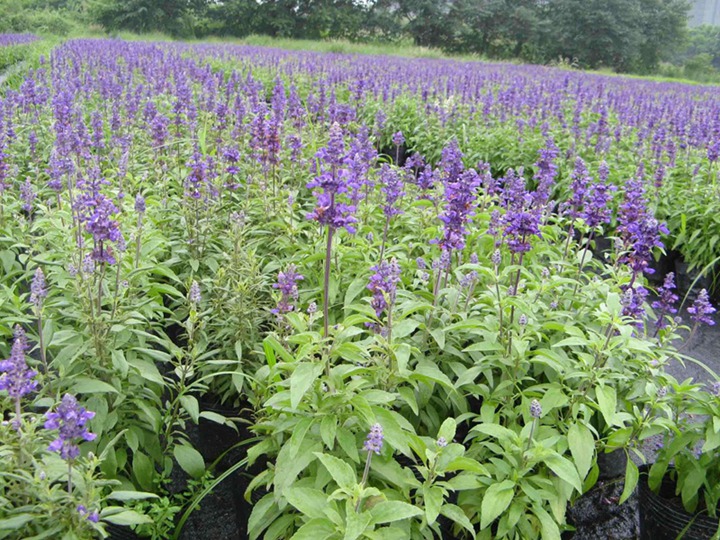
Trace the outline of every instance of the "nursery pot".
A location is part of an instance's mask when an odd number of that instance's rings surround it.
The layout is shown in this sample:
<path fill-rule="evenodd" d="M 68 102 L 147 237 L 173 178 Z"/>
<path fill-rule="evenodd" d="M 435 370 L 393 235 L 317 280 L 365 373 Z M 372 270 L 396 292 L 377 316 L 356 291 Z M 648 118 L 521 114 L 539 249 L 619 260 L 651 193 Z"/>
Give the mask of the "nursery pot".
<path fill-rule="evenodd" d="M 663 479 L 658 495 L 649 488 L 647 480 L 647 467 L 642 467 L 639 485 L 639 500 L 640 540 L 675 540 L 680 537 L 684 540 L 711 540 L 717 531 L 720 523 L 718 518 L 713 518 L 704 513 L 690 514 L 684 509 L 680 497 L 675 496 L 675 483 L 667 476 Z"/>
<path fill-rule="evenodd" d="M 625 476 L 627 461 L 627 455 L 624 450 L 625 449 L 620 448 L 607 453 L 601 452 L 597 454 L 597 462 L 599 470 L 599 474 L 598 479 L 602 481 L 609 480 Z"/>
<path fill-rule="evenodd" d="M 141 537 L 134 533 L 134 531 L 128 527 L 110 524 L 106 527 L 106 531 L 109 535 L 108 540 L 137 540 L 141 538 Z"/>

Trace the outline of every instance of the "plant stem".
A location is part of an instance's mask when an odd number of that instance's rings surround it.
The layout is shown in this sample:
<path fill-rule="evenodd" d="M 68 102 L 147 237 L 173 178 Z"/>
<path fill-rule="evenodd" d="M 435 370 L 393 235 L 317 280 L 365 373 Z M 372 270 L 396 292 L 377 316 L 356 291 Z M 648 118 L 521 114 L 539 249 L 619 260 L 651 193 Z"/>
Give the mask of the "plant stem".
<path fill-rule="evenodd" d="M 332 243 L 334 232 L 334 227 L 328 225 L 328 227 L 324 273 L 324 291 L 323 304 L 324 326 L 324 336 L 326 339 L 329 335 L 329 286 L 331 262 L 332 250 Z"/>
<path fill-rule="evenodd" d="M 39 306 L 37 309 L 37 323 L 39 340 L 39 344 L 41 359 L 43 363 L 44 369 L 44 373 L 47 374 L 48 372 L 48 367 L 46 355 L 45 351 L 43 334 L 41 309 Z"/>

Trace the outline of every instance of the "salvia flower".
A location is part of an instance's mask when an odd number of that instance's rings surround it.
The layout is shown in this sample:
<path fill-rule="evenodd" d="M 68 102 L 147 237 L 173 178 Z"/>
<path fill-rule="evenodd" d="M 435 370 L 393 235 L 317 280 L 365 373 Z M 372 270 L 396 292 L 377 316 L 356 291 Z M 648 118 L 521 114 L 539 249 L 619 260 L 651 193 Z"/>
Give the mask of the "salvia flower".
<path fill-rule="evenodd" d="M 677 309 L 675 305 L 679 298 L 673 291 L 675 290 L 676 286 L 674 282 L 674 273 L 667 273 L 662 286 L 658 290 L 659 300 L 652 302 L 652 308 L 659 311 L 658 320 L 658 327 L 663 328 L 667 325 L 663 315 L 668 314 L 673 314 L 677 313 Z"/>
<path fill-rule="evenodd" d="M 275 313 L 287 313 L 295 310 L 294 302 L 298 301 L 298 289 L 297 282 L 303 280 L 305 277 L 296 272 L 296 265 L 290 264 L 284 272 L 279 272 L 278 277 L 278 281 L 272 286 L 281 292 L 281 297 L 276 309 L 272 310 Z"/>
<path fill-rule="evenodd" d="M 711 305 L 706 289 L 702 289 L 700 292 L 698 297 L 692 305 L 687 311 L 690 315 L 691 320 L 698 324 L 703 323 L 712 326 L 716 323 L 710 316 L 717 310 Z"/>
<path fill-rule="evenodd" d="M 145 199 L 142 195 L 142 194 L 139 193 L 136 195 L 134 207 L 136 213 L 140 214 L 144 214 L 146 210 L 146 203 Z"/>
<path fill-rule="evenodd" d="M 638 285 L 633 287 L 625 286 L 623 288 L 623 294 L 621 298 L 621 303 L 623 307 L 622 311 L 622 315 L 634 319 L 634 325 L 640 327 L 645 316 L 645 311 L 644 304 L 648 294 L 648 290 L 642 286 Z"/>
<path fill-rule="evenodd" d="M 199 285 L 197 281 L 193 281 L 189 290 L 189 296 L 188 294 L 189 301 L 193 304 L 198 305 L 201 301 L 201 290 Z"/>
<path fill-rule="evenodd" d="M 447 446 L 447 440 L 443 437 L 441 437 L 437 439 L 436 444 L 438 448 L 443 448 Z"/>
<path fill-rule="evenodd" d="M 31 283 L 31 288 L 30 303 L 39 308 L 42 304 L 43 300 L 47 295 L 46 280 L 41 267 L 38 267 Z"/>
<path fill-rule="evenodd" d="M 94 511 L 90 512 L 87 509 L 83 504 L 79 504 L 76 509 L 79 515 L 84 518 L 93 523 L 98 523 L 100 518 L 98 511 Z"/>
<path fill-rule="evenodd" d="M 384 311 L 390 309 L 395 300 L 397 284 L 400 278 L 400 269 L 395 258 L 389 262 L 383 261 L 378 265 L 371 267 L 374 273 L 371 277 L 367 287 L 373 294 L 371 305 L 379 318 Z"/>
<path fill-rule="evenodd" d="M 87 430 L 86 423 L 95 416 L 94 412 L 89 411 L 80 406 L 76 398 L 70 394 L 65 394 L 55 412 L 48 412 L 46 416 L 45 429 L 52 430 L 59 430 L 58 437 L 49 445 L 48 449 L 53 452 L 59 452 L 61 457 L 66 460 L 71 460 L 77 458 L 80 452 L 78 440 L 93 441 L 97 436 Z"/>
<path fill-rule="evenodd" d="M 35 390 L 38 384 L 35 378 L 37 375 L 37 371 L 30 369 L 26 361 L 25 352 L 28 346 L 24 330 L 20 327 L 16 326 L 14 332 L 14 339 L 11 351 L 10 358 L 0 362 L 0 390 L 6 390 L 11 398 L 17 399 Z"/>
<path fill-rule="evenodd" d="M 397 201 L 405 194 L 403 190 L 403 181 L 401 176 L 396 169 L 391 168 L 386 163 L 381 167 L 380 176 L 382 185 L 381 190 L 385 196 L 385 203 L 383 207 L 383 211 L 388 218 L 403 213 L 397 206 Z"/>
<path fill-rule="evenodd" d="M 382 426 L 378 422 L 371 427 L 364 444 L 364 449 L 370 453 L 374 452 L 374 453 L 379 455 L 381 451 L 383 446 L 383 442 L 384 438 Z"/>
<path fill-rule="evenodd" d="M 537 399 L 533 399 L 531 402 L 530 407 L 530 413 L 533 418 L 540 418 L 542 415 L 542 407 L 540 403 Z"/>
<path fill-rule="evenodd" d="M 22 207 L 24 211 L 29 213 L 32 212 L 33 206 L 33 202 L 36 196 L 34 189 L 29 177 L 28 177 L 24 183 L 20 185 L 20 196 L 23 202 Z"/>
<path fill-rule="evenodd" d="M 347 172 L 343 167 L 346 153 L 343 132 L 338 124 L 334 123 L 330 129 L 329 141 L 326 147 L 321 148 L 316 154 L 317 162 L 314 171 L 317 175 L 305 187 L 316 190 L 313 192 L 317 199 L 317 204 L 314 210 L 307 214 L 307 218 L 335 229 L 344 227 L 349 233 L 354 233 L 355 229 L 353 225 L 358 220 L 354 217 L 355 207 L 337 200 L 338 195 L 347 192 Z"/>
<path fill-rule="evenodd" d="M 400 146 L 404 144 L 405 142 L 405 138 L 401 130 L 392 135 L 392 141 L 395 146 Z"/>

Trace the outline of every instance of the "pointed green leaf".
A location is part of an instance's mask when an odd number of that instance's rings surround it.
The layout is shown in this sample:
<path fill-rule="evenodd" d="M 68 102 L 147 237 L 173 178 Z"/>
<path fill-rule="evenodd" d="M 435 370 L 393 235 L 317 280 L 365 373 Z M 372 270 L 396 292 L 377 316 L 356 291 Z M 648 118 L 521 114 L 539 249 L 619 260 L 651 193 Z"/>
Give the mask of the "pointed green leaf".
<path fill-rule="evenodd" d="M 331 455 L 320 453 L 314 453 L 331 475 L 340 488 L 350 489 L 357 484 L 356 475 L 354 470 L 349 464 L 342 460 Z"/>

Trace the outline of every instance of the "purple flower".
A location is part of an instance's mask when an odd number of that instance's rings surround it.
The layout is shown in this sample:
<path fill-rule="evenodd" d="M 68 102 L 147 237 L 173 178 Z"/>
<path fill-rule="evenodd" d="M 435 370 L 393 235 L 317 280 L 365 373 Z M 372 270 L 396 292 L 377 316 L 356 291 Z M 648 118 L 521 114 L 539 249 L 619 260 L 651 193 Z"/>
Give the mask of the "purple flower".
<path fill-rule="evenodd" d="M 305 186 L 311 189 L 315 189 L 314 194 L 317 199 L 317 204 L 313 212 L 307 214 L 307 219 L 311 219 L 335 229 L 344 227 L 351 233 L 355 232 L 353 225 L 357 220 L 353 215 L 356 207 L 336 201 L 337 196 L 347 191 L 346 177 L 349 172 L 343 168 L 345 153 L 345 147 L 342 129 L 335 122 L 330 129 L 330 136 L 327 146 L 319 150 L 316 155 L 318 163 L 315 167 L 316 177 Z"/>
<path fill-rule="evenodd" d="M 403 182 L 401 177 L 397 170 L 392 168 L 388 164 L 383 164 L 380 171 L 380 176 L 382 185 L 381 190 L 385 196 L 385 204 L 383 207 L 383 211 L 388 218 L 403 213 L 396 206 L 397 201 L 405 194 L 403 190 Z"/>
<path fill-rule="evenodd" d="M 443 448 L 447 446 L 447 440 L 443 437 L 441 437 L 437 439 L 436 444 L 438 448 Z"/>
<path fill-rule="evenodd" d="M 533 418 L 540 418 L 542 415 L 542 407 L 540 403 L 537 399 L 533 399 L 531 402 L 530 407 L 530 413 Z"/>
<path fill-rule="evenodd" d="M 6 390 L 9 396 L 17 400 L 21 397 L 33 391 L 39 383 L 34 379 L 37 374 L 37 371 L 30 369 L 26 363 L 25 352 L 28 346 L 25 333 L 20 326 L 16 326 L 14 332 L 14 341 L 11 350 L 10 358 L 0 362 L 0 390 Z"/>
<path fill-rule="evenodd" d="M 649 267 L 652 256 L 652 248 L 657 247 L 663 247 L 660 236 L 669 232 L 665 224 L 658 222 L 648 209 L 642 179 L 632 179 L 627 182 L 624 201 L 620 206 L 618 217 L 618 230 L 622 239 L 624 248 L 627 253 L 620 260 L 627 263 L 635 274 L 642 272 L 653 273 L 653 269 Z"/>
<path fill-rule="evenodd" d="M 99 176 L 99 171 L 94 170 L 90 179 L 82 179 L 78 182 L 81 192 L 76 201 L 76 206 L 81 222 L 85 224 L 86 231 L 93 236 L 94 246 L 92 253 L 93 260 L 112 264 L 116 262 L 108 242 L 119 242 L 122 236 L 119 227 L 119 223 L 112 218 L 119 211 L 111 200 L 100 191 L 102 185 L 107 184 L 107 181 Z"/>
<path fill-rule="evenodd" d="M 386 309 L 391 309 L 395 300 L 397 284 L 400 278 L 400 269 L 394 257 L 390 262 L 384 261 L 370 269 L 376 272 L 371 276 L 367 288 L 374 294 L 370 304 L 375 310 L 377 316 L 380 317 Z"/>
<path fill-rule="evenodd" d="M 442 213 L 439 217 L 444 225 L 444 235 L 437 242 L 443 250 L 456 250 L 465 248 L 465 237 L 467 233 L 466 225 L 475 213 L 475 203 L 478 189 L 482 182 L 474 169 L 464 171 L 461 159 L 462 155 L 457 146 L 457 142 L 453 141 L 443 152 L 443 177 L 445 205 Z"/>
<path fill-rule="evenodd" d="M 303 280 L 303 276 L 296 272 L 296 265 L 290 264 L 284 272 L 279 272 L 277 283 L 272 286 L 281 291 L 281 298 L 277 304 L 277 308 L 272 310 L 273 313 L 287 313 L 295 310 L 294 302 L 298 301 L 298 291 L 297 282 Z"/>
<path fill-rule="evenodd" d="M 189 290 L 189 294 L 188 296 L 189 300 L 192 304 L 197 305 L 201 302 L 202 297 L 201 296 L 201 290 L 199 285 L 197 281 L 193 281 Z"/>
<path fill-rule="evenodd" d="M 61 457 L 66 460 L 71 460 L 77 458 L 80 452 L 77 442 L 79 438 L 86 441 L 93 441 L 97 436 L 89 432 L 85 426 L 87 422 L 95 416 L 94 412 L 87 411 L 84 407 L 81 407 L 74 396 L 66 393 L 55 412 L 48 412 L 46 416 L 45 429 L 52 430 L 59 430 L 58 436 L 49 446 L 49 451 L 59 452 Z"/>
<path fill-rule="evenodd" d="M 642 320 L 645 316 L 644 302 L 647 297 L 648 293 L 647 289 L 639 285 L 634 287 L 623 286 L 623 295 L 621 299 L 621 303 L 623 307 L 622 314 L 624 316 L 632 318 L 634 320 L 633 324 L 638 327 L 642 327 Z"/>
<path fill-rule="evenodd" d="M 523 253 L 531 250 L 530 237 L 535 236 L 540 236 L 539 221 L 538 213 L 526 211 L 517 212 L 509 210 L 505 217 L 506 224 L 504 234 L 507 238 L 507 243 L 511 252 L 516 253 Z"/>
<path fill-rule="evenodd" d="M 659 311 L 657 322 L 657 326 L 661 329 L 667 326 L 664 316 L 666 314 L 673 314 L 677 313 L 677 309 L 674 304 L 680 299 L 673 291 L 676 287 L 674 281 L 674 273 L 667 273 L 662 286 L 658 290 L 659 300 L 652 302 L 652 308 Z"/>
<path fill-rule="evenodd" d="M 23 202 L 22 207 L 23 210 L 29 213 L 32 212 L 33 206 L 33 202 L 36 197 L 32 184 L 28 176 L 23 184 L 20 185 L 20 195 Z"/>
<path fill-rule="evenodd" d="M 418 269 L 423 270 L 425 270 L 427 268 L 427 264 L 423 257 L 417 257 L 416 260 L 416 262 Z"/>
<path fill-rule="evenodd" d="M 572 180 L 570 187 L 570 200 L 566 203 L 569 208 L 569 214 L 572 219 L 582 216 L 581 211 L 584 205 L 588 186 L 592 179 L 583 160 L 577 156 L 574 169 L 570 176 Z"/>
<path fill-rule="evenodd" d="M 708 294 L 705 288 L 700 291 L 700 292 L 698 297 L 687 311 L 691 316 L 691 320 L 698 324 L 703 323 L 713 327 L 716 322 L 710 317 L 716 310 L 710 303 Z"/>
<path fill-rule="evenodd" d="M 43 300 L 47 295 L 46 282 L 44 274 L 41 267 L 38 267 L 34 275 L 31 285 L 30 303 L 39 308 L 42 304 Z"/>
<path fill-rule="evenodd" d="M 392 135 L 392 141 L 394 145 L 399 147 L 405 143 L 405 138 L 401 130 Z"/>
<path fill-rule="evenodd" d="M 373 452 L 379 455 L 382 449 L 384 436 L 382 427 L 378 422 L 371 427 L 364 444 L 364 449 L 370 453 Z"/>
<path fill-rule="evenodd" d="M 136 195 L 134 208 L 136 213 L 140 214 L 144 214 L 146 210 L 146 202 L 142 194 L 139 193 Z"/>

